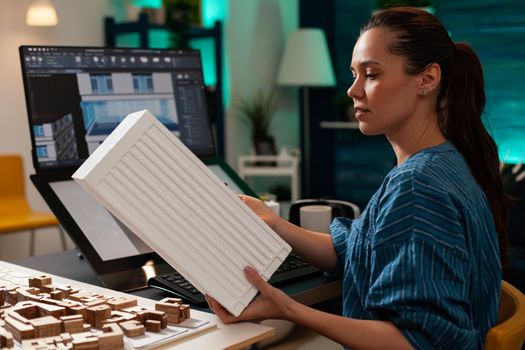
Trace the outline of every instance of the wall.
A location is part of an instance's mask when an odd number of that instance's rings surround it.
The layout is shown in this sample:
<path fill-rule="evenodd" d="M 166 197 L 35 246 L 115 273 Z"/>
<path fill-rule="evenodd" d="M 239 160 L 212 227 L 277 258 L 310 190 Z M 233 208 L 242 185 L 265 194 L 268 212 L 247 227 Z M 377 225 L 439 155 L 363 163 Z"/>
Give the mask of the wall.
<path fill-rule="evenodd" d="M 103 17 L 109 14 L 110 6 L 110 1 L 104 0 L 52 0 L 59 16 L 59 25 L 55 27 L 28 27 L 25 23 L 25 16 L 30 0 L 1 0 L 0 5 L 0 50 L 2 57 L 0 68 L 0 104 L 2 108 L 0 115 L 0 153 L 17 153 L 23 155 L 26 175 L 34 172 L 30 153 L 31 149 L 24 94 L 18 52 L 18 46 L 23 44 L 42 45 L 103 45 Z M 0 260 L 10 260 L 27 256 L 29 251 L 29 232 L 5 234 L 0 236 Z M 61 250 L 58 230 L 52 228 L 38 231 L 36 238 L 36 254 L 39 255 Z M 49 211 L 45 203 L 29 180 L 26 183 L 26 193 L 32 207 L 37 210 Z M 71 241 L 68 246 L 72 247 Z"/>
<path fill-rule="evenodd" d="M 507 163 L 521 163 L 525 157 L 525 105 L 524 100 L 525 80 L 515 77 L 522 77 L 525 69 L 525 2 L 521 0 L 489 0 L 481 1 L 459 0 L 457 1 L 435 1 L 436 16 L 442 21 L 454 40 L 467 42 L 475 49 L 483 65 L 487 103 L 484 115 L 485 124 L 497 143 L 500 151 L 500 158 Z M 394 164 L 395 159 L 390 146 L 383 137 L 365 137 L 357 130 L 341 130 L 335 132 L 336 148 L 335 168 L 336 172 L 336 197 L 357 202 L 363 206 L 379 186 L 384 176 Z M 343 94 L 348 87 L 351 73 L 348 67 L 351 57 L 354 43 L 359 33 L 360 26 L 366 21 L 375 5 L 375 0 L 354 1 L 336 0 L 335 24 L 336 28 L 336 50 L 335 60 L 338 83 L 338 94 Z"/>
<path fill-rule="evenodd" d="M 525 71 L 525 2 L 521 0 L 487 0 L 480 2 L 474 2 L 466 0 L 459 0 L 451 2 L 436 2 L 436 13 L 449 31 L 454 41 L 459 42 L 467 42 L 473 47 L 478 55 L 483 66 L 487 101 L 484 120 L 485 124 L 498 145 L 500 159 L 512 164 L 522 163 L 525 158 L 525 82 L 522 78 Z"/>
<path fill-rule="evenodd" d="M 277 97 L 280 102 L 270 131 L 275 138 L 277 149 L 283 146 L 298 147 L 299 125 L 298 92 L 296 88 L 280 88 L 275 86 L 275 81 L 281 57 L 289 34 L 298 27 L 298 0 L 281 1 L 277 0 L 228 0 L 228 16 L 225 27 L 225 40 L 226 62 L 229 72 L 230 80 L 231 102 L 226 108 L 225 120 L 226 136 L 226 157 L 229 164 L 237 168 L 237 156 L 250 153 L 252 149 L 250 130 L 236 115 L 234 106 L 236 96 L 250 97 L 259 90 L 266 91 L 276 89 Z"/>

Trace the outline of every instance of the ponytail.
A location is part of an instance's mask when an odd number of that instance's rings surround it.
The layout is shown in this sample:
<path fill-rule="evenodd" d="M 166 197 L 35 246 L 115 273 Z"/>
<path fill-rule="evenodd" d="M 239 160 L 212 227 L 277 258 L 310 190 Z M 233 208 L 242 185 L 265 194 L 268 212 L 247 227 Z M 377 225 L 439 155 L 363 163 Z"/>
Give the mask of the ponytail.
<path fill-rule="evenodd" d="M 484 192 L 488 201 L 499 238 L 501 263 L 506 263 L 508 214 L 507 207 L 508 198 L 504 192 L 499 170 L 499 158 L 496 144 L 483 125 L 482 116 L 486 100 L 484 92 L 484 82 L 482 68 L 478 57 L 469 45 L 462 43 L 454 44 L 441 22 L 434 16 L 424 11 L 407 7 L 399 7 L 378 12 L 364 25 L 361 32 L 378 27 L 385 27 L 396 34 L 391 42 L 389 49 L 392 53 L 406 58 L 405 70 L 409 74 L 417 74 L 423 71 L 429 64 L 436 63 L 441 67 L 441 84 L 437 102 L 437 109 L 440 127 L 445 137 L 451 141 L 464 157 L 472 174 Z"/>
<path fill-rule="evenodd" d="M 482 115 L 485 105 L 486 99 L 484 91 L 484 79 L 481 64 L 476 54 L 468 44 L 462 43 L 456 43 L 447 87 L 442 84 L 442 89 L 444 108 L 440 112 L 440 125 L 445 137 L 451 141 L 464 157 L 474 177 L 486 195 L 499 236 L 500 254 L 502 263 L 506 263 L 507 249 L 507 226 L 508 222 L 507 199 L 503 186 L 499 170 L 499 160 L 497 146 L 483 124 Z"/>

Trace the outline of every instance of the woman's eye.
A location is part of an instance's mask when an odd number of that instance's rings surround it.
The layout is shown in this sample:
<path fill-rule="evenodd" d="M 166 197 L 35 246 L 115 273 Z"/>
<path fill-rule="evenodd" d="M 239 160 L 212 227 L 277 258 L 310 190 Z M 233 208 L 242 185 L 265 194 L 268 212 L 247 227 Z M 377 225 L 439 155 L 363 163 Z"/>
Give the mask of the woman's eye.
<path fill-rule="evenodd" d="M 370 79 L 374 79 L 379 75 L 375 73 L 368 73 L 364 76 L 366 76 L 366 78 Z"/>

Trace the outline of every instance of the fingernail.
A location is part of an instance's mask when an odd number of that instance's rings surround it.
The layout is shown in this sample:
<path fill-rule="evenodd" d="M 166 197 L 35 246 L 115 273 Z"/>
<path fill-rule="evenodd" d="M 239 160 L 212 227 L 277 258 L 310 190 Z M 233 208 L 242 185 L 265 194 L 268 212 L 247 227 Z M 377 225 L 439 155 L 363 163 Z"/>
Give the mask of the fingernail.
<path fill-rule="evenodd" d="M 244 271 L 247 275 L 252 276 L 254 276 L 256 272 L 255 269 L 254 269 L 250 266 L 246 266 L 244 269 Z"/>

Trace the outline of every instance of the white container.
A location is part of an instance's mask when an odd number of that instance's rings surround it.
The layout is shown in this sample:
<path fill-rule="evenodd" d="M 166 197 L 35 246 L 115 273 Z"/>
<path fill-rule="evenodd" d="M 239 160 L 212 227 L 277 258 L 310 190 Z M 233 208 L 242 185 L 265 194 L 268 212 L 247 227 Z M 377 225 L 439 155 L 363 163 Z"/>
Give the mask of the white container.
<path fill-rule="evenodd" d="M 322 205 L 310 205 L 308 206 L 304 206 L 300 208 L 300 226 L 308 230 L 318 232 L 329 233 L 329 227 L 331 223 L 332 219 L 332 209 L 330 206 Z"/>

